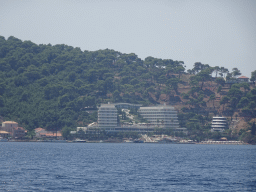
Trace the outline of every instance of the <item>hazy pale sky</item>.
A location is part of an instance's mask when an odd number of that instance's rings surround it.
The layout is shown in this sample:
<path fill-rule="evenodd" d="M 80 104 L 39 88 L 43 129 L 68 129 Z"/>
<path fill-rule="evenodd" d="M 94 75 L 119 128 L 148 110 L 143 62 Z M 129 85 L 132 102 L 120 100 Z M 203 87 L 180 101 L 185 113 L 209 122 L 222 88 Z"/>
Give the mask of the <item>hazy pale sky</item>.
<path fill-rule="evenodd" d="M 185 61 L 186 69 L 192 69 L 195 62 L 199 62 L 213 66 L 224 66 L 230 70 L 235 67 L 241 70 L 242 74 L 251 78 L 251 72 L 256 70 L 256 0 L 161 0 L 103 0 L 2 0 L 0 2 L 0 35 L 5 37 L 14 36 L 22 40 L 30 40 L 37 44 L 66 44 L 75 47 L 80 47 L 83 52 L 85 50 L 92 51 L 109 48 L 124 53 L 135 53 L 140 58 L 144 59 L 149 56 L 157 58 Z"/>

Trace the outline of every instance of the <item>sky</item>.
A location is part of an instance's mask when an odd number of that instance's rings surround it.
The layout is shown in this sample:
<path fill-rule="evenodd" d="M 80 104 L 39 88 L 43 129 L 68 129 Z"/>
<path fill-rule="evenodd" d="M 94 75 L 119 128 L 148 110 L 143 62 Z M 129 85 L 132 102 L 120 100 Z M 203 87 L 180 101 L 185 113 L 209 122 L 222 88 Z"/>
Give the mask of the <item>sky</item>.
<path fill-rule="evenodd" d="M 148 0 L 56 0 L 0 0 L 0 35 L 6 38 L 13 36 L 22 40 L 29 40 L 37 44 L 64 44 L 90 51 L 94 51 L 102 49 L 111 49 L 124 53 L 135 53 L 139 58 L 144 59 L 149 56 L 157 58 L 184 61 L 187 70 L 192 69 L 195 62 L 199 62 L 213 66 L 227 67 L 231 72 L 234 67 L 238 68 L 246 77 L 251 77 L 251 72 L 256 70 L 256 0 L 250 0 Z"/>

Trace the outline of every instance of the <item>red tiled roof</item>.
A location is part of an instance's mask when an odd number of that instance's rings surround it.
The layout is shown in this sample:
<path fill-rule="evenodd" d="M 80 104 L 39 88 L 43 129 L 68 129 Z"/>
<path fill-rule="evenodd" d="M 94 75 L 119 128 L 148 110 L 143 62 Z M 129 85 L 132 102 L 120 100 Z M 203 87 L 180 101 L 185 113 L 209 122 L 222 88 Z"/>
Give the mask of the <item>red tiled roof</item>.
<path fill-rule="evenodd" d="M 238 79 L 249 79 L 249 78 L 245 76 L 242 76 L 238 77 Z"/>
<path fill-rule="evenodd" d="M 39 135 L 43 136 L 52 137 L 56 136 L 56 131 L 48 131 L 42 128 L 36 128 L 35 131 L 38 135 L 39 132 Z M 62 137 L 62 135 L 60 131 L 57 131 L 57 137 Z"/>
<path fill-rule="evenodd" d="M 18 129 L 23 130 L 25 131 L 26 130 L 22 127 L 13 127 L 13 129 L 18 130 Z"/>
<path fill-rule="evenodd" d="M 41 128 L 37 128 L 36 127 L 35 132 L 46 131 L 45 129 Z"/>

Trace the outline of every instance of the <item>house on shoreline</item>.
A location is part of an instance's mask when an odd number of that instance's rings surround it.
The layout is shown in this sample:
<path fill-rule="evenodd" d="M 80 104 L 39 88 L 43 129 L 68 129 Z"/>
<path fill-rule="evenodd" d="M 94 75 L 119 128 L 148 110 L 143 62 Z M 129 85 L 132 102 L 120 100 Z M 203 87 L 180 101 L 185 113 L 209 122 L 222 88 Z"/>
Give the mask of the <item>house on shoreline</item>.
<path fill-rule="evenodd" d="M 39 139 L 63 139 L 62 134 L 60 131 L 47 131 L 46 129 L 42 128 L 36 128 L 35 131 L 35 135 L 36 133 L 35 137 Z"/>
<path fill-rule="evenodd" d="M 11 136 L 12 138 L 16 138 L 18 139 L 23 138 L 26 134 L 27 131 L 22 127 L 19 127 L 17 122 L 13 121 L 4 121 L 6 122 L 2 122 L 2 126 L 0 128 L 0 133 L 2 137 L 6 137 Z"/>

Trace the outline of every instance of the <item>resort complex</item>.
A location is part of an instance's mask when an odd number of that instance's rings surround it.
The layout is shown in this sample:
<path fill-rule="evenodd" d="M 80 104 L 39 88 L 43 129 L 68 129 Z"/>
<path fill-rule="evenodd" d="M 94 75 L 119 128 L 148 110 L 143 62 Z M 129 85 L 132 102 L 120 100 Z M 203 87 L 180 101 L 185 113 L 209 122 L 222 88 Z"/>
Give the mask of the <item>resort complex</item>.
<path fill-rule="evenodd" d="M 177 112 L 173 107 L 165 105 L 161 105 L 148 107 L 141 107 L 143 106 L 138 104 L 120 103 L 113 104 L 107 103 L 109 104 L 101 104 L 98 110 L 98 124 L 94 123 L 93 125 L 89 125 L 87 131 L 90 128 L 96 128 L 103 129 L 109 132 L 138 132 L 142 133 L 153 132 L 155 128 L 171 129 L 174 131 L 184 131 L 184 129 L 179 128 L 179 125 L 177 116 Z M 129 113 L 130 110 L 134 110 L 145 122 L 135 122 L 135 115 Z M 129 120 L 129 122 L 120 122 L 122 115 L 118 114 L 118 110 L 122 112 Z"/>
<path fill-rule="evenodd" d="M 179 127 L 177 112 L 174 108 L 174 107 L 163 105 L 161 106 L 145 107 L 141 107 L 138 111 L 144 118 L 150 122 L 150 124 L 163 128 L 170 128 L 175 129 Z"/>

